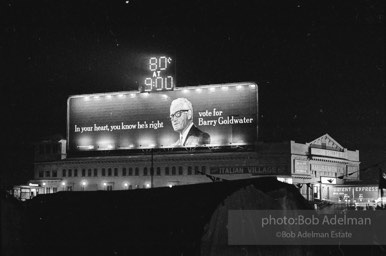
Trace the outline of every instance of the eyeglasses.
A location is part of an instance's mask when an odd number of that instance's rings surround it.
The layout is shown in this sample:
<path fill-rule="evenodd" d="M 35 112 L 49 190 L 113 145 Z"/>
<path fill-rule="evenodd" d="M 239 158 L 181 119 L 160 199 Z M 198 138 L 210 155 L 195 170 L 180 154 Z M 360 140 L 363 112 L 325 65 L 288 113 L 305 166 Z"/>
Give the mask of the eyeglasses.
<path fill-rule="evenodd" d="M 190 111 L 188 110 L 180 110 L 178 111 L 177 111 L 173 114 L 170 115 L 170 119 L 173 119 L 174 117 L 178 118 L 181 117 L 182 113 L 185 112 Z"/>

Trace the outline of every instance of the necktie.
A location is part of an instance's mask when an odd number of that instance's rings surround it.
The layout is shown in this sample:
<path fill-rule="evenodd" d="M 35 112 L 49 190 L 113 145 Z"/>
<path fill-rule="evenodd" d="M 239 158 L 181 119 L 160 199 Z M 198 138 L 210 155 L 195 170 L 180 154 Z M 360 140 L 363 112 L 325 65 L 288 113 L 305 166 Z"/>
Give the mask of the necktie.
<path fill-rule="evenodd" d="M 182 134 L 180 134 L 180 144 L 179 142 L 180 146 L 183 146 L 183 142 L 184 143 Z"/>

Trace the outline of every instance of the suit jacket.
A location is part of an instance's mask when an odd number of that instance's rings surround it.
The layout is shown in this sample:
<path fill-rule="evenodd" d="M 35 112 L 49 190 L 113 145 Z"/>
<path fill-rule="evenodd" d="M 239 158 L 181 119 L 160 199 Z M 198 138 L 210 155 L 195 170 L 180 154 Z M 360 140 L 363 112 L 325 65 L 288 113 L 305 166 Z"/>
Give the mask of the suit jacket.
<path fill-rule="evenodd" d="M 202 131 L 194 125 L 193 125 L 189 131 L 186 137 L 185 141 L 181 142 L 180 139 L 173 144 L 175 146 L 195 146 L 199 145 L 210 144 L 210 136 L 209 134 Z"/>

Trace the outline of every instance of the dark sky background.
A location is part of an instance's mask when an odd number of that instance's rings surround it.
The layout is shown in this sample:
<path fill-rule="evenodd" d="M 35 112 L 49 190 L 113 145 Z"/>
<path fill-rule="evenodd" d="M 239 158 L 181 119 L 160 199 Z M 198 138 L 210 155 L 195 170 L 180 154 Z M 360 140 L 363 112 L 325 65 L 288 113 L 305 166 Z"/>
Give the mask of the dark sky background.
<path fill-rule="evenodd" d="M 173 54 L 177 67 L 177 87 L 245 81 L 255 81 L 259 87 L 259 141 L 277 141 L 294 140 L 302 143 L 309 142 L 326 133 L 330 135 L 346 148 L 360 151 L 362 167 L 386 160 L 386 97 L 384 81 L 384 10 L 381 1 L 360 0 L 346 1 L 223 1 L 157 1 L 141 0 L 119 1 L 60 1 L 38 0 L 34 1 L 3 1 L 1 8 L 3 13 L 1 48 L 3 64 L 1 79 L 3 111 L 2 134 L 6 143 L 2 154 L 4 158 L 1 170 L 2 183 L 21 183 L 32 177 L 33 163 L 32 143 L 55 134 L 66 135 L 66 100 L 70 95 L 90 93 L 136 90 L 138 86 L 139 56 L 155 52 L 167 52 Z M 371 176 L 374 171 L 364 173 Z"/>

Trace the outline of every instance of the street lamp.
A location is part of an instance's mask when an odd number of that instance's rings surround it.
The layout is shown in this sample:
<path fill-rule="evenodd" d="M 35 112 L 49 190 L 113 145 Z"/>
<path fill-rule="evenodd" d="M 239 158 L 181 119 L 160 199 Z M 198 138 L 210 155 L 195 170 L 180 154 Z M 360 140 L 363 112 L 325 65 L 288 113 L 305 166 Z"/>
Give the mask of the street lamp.
<path fill-rule="evenodd" d="M 87 184 L 86 181 L 82 181 L 81 183 L 82 187 L 82 191 L 84 191 Z"/>

